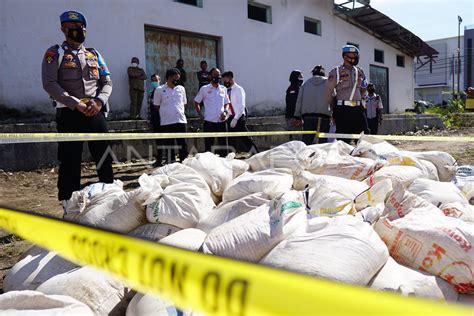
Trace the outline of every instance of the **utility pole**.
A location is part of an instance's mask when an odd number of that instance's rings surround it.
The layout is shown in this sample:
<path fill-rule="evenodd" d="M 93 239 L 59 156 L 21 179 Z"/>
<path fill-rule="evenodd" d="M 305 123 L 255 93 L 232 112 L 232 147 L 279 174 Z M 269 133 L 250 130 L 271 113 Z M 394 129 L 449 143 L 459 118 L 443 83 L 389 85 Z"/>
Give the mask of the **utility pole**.
<path fill-rule="evenodd" d="M 460 47 L 460 29 L 462 21 L 462 20 L 461 16 L 458 15 L 458 56 L 457 82 L 457 99 L 460 99 L 460 79 L 461 65 L 461 61 L 460 54 L 461 56 Z"/>
<path fill-rule="evenodd" d="M 455 71 L 456 67 L 455 62 L 455 56 L 453 53 L 452 58 L 452 68 L 451 66 L 452 72 L 452 98 L 455 99 Z"/>

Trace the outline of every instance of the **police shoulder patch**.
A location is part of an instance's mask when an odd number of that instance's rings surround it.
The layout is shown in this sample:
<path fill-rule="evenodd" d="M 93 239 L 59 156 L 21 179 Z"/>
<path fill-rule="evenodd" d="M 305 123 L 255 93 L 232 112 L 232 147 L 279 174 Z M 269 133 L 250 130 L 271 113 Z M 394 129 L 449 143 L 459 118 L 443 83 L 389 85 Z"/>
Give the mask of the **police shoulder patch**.
<path fill-rule="evenodd" d="M 44 58 L 48 64 L 52 63 L 56 58 L 58 53 L 53 50 L 49 50 L 47 51 L 46 52 Z"/>

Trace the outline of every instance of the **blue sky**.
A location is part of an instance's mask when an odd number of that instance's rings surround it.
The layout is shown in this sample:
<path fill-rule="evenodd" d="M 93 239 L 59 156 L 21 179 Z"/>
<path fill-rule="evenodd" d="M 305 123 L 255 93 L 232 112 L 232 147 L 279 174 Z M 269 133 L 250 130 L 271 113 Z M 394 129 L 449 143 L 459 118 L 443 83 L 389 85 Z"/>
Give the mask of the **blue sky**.
<path fill-rule="evenodd" d="M 442 38 L 457 36 L 458 32 L 458 27 L 457 16 L 460 15 L 463 20 L 461 27 L 461 36 L 465 25 L 470 25 L 474 28 L 474 0 L 371 0 L 370 5 L 391 18 L 421 38 L 425 41 Z"/>

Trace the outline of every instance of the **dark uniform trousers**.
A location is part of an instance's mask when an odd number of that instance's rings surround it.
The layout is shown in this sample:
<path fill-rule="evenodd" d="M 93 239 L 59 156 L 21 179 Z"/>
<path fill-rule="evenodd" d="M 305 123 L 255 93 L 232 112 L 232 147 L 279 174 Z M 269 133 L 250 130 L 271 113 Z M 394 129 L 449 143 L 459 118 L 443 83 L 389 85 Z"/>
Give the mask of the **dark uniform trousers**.
<path fill-rule="evenodd" d="M 130 89 L 129 91 L 131 103 L 130 112 L 130 116 L 134 118 L 135 117 L 139 116 L 141 112 L 141 108 L 144 96 L 144 91 L 136 89 Z"/>
<path fill-rule="evenodd" d="M 228 150 L 227 145 L 228 141 L 225 137 L 221 137 L 217 138 L 218 140 L 218 149 L 214 150 L 213 146 L 216 138 L 210 137 L 204 139 L 205 145 L 205 152 L 212 152 L 218 154 L 223 157 L 228 154 Z M 212 132 L 227 132 L 227 122 L 221 122 L 217 123 L 206 121 L 204 121 L 203 125 L 203 129 L 205 133 Z"/>
<path fill-rule="evenodd" d="M 83 141 L 76 141 L 74 142 L 58 142 L 58 159 L 60 163 L 59 167 L 58 184 L 58 200 L 64 200 L 69 199 L 74 191 L 80 190 L 81 170 Z M 107 123 L 104 115 L 101 111 L 96 115 L 92 117 L 87 117 L 78 111 L 67 108 L 61 108 L 57 110 L 57 130 L 61 133 L 104 133 L 108 131 Z M 104 156 L 108 146 L 108 141 L 90 141 L 88 147 L 93 159 L 96 163 L 99 181 L 106 183 L 113 183 L 114 177 L 112 167 L 112 158 L 110 155 Z"/>
<path fill-rule="evenodd" d="M 246 152 L 250 152 L 251 149 L 254 148 L 255 152 L 258 152 L 258 149 L 254 142 L 252 138 L 248 136 L 242 136 L 240 137 L 229 137 L 228 139 L 230 147 L 230 150 L 234 152 L 240 150 Z M 236 126 L 233 128 L 230 127 L 230 124 L 235 116 L 230 116 L 227 121 L 228 127 L 228 132 L 249 132 L 249 131 L 246 125 L 246 119 L 245 115 L 242 115 L 237 122 Z"/>
<path fill-rule="evenodd" d="M 376 117 L 374 118 L 368 119 L 368 123 L 370 131 L 371 134 L 376 135 L 378 133 L 379 119 L 380 118 Z"/>
<path fill-rule="evenodd" d="M 330 118 L 328 115 L 313 113 L 302 114 L 303 122 L 304 120 L 303 127 L 303 131 L 317 131 L 325 133 L 328 133 L 330 128 Z M 315 134 L 306 134 L 302 136 L 302 141 L 307 145 L 312 145 L 315 137 Z M 315 143 L 327 143 L 327 138 L 317 138 Z"/>
<path fill-rule="evenodd" d="M 181 163 L 189 154 L 187 150 L 186 139 L 182 138 L 171 139 L 163 139 L 159 140 L 159 145 L 157 149 L 157 162 L 161 163 L 163 159 L 163 155 L 165 155 L 165 163 L 172 163 L 176 161 L 176 152 L 178 152 Z M 176 123 L 174 124 L 164 125 L 160 126 L 160 133 L 186 133 L 187 128 L 187 124 L 183 123 Z M 175 142 L 177 145 L 176 147 Z"/>
<path fill-rule="evenodd" d="M 347 134 L 359 134 L 362 132 L 369 134 L 370 133 L 364 107 L 362 106 L 356 106 L 354 107 L 342 105 L 336 105 L 334 109 L 333 115 L 336 122 L 336 133 Z M 350 144 L 351 139 L 341 139 L 346 142 Z"/>

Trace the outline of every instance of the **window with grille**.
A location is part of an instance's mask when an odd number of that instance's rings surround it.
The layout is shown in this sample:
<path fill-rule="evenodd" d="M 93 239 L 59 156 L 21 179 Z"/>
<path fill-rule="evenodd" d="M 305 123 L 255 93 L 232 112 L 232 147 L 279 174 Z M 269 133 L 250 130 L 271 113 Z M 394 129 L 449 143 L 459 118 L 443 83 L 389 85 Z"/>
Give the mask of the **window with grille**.
<path fill-rule="evenodd" d="M 248 4 L 248 18 L 254 20 L 263 22 L 272 24 L 271 8 L 272 7 L 252 1 L 249 1 Z"/>
<path fill-rule="evenodd" d="M 375 62 L 384 63 L 384 51 L 376 49 L 374 51 L 374 60 Z"/>
<path fill-rule="evenodd" d="M 405 57 L 402 55 L 397 55 L 396 58 L 396 62 L 398 67 L 405 67 Z"/>
<path fill-rule="evenodd" d="M 304 30 L 306 33 L 310 33 L 316 35 L 321 36 L 321 21 L 307 17 L 305 17 L 304 20 Z"/>

